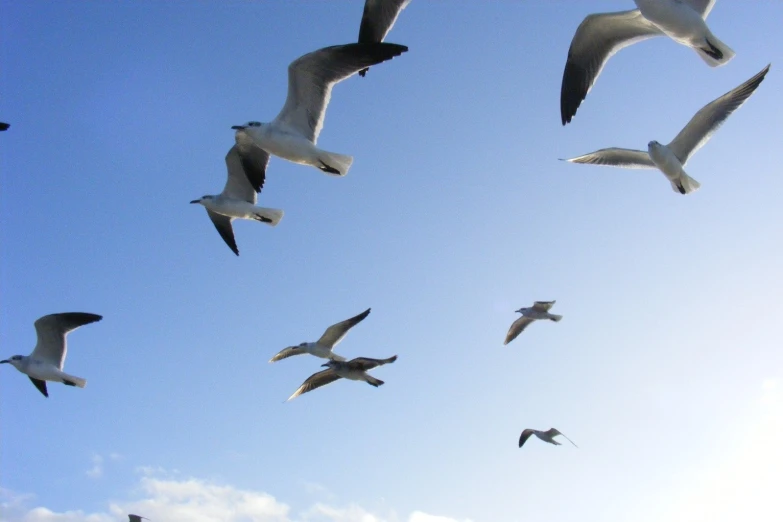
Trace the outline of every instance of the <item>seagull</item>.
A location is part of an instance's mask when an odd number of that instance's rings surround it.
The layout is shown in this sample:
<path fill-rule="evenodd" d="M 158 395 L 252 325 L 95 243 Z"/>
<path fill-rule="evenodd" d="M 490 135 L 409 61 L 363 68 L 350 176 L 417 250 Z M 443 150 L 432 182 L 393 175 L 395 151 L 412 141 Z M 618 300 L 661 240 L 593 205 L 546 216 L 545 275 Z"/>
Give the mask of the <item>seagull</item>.
<path fill-rule="evenodd" d="M 382 42 L 394 25 L 401 11 L 409 4 L 411 0 L 366 0 L 361 21 L 358 43 L 373 43 Z M 365 68 L 359 71 L 360 76 L 364 77 L 369 68 Z"/>
<path fill-rule="evenodd" d="M 297 346 L 288 347 L 282 350 L 268 361 L 272 363 L 293 356 L 303 354 L 310 354 L 322 358 L 341 361 L 345 361 L 345 358 L 333 353 L 333 348 L 347 335 L 348 331 L 367 317 L 370 313 L 371 309 L 369 308 L 360 314 L 348 319 L 335 324 L 327 328 L 319 340 L 315 342 L 304 342 Z"/>
<path fill-rule="evenodd" d="M 225 187 L 219 195 L 206 195 L 189 203 L 194 204 L 200 204 L 206 208 L 208 216 L 227 245 L 238 257 L 239 253 L 234 236 L 232 221 L 237 218 L 258 221 L 275 227 L 285 214 L 282 210 L 259 207 L 255 206 L 257 198 L 256 192 L 260 192 L 264 183 L 264 170 L 259 170 L 258 165 L 265 165 L 269 157 L 262 149 L 256 149 L 242 161 L 236 145 L 230 149 L 225 158 L 228 173 Z M 244 168 L 255 164 L 256 168 Z M 252 187 L 252 183 L 256 184 L 257 188 Z"/>
<path fill-rule="evenodd" d="M 571 43 L 563 76 L 561 91 L 561 120 L 563 125 L 569 123 L 588 94 L 609 58 L 624 47 L 657 36 L 667 35 L 680 44 L 693 48 L 704 61 L 712 67 L 721 66 L 731 60 L 736 53 L 713 35 L 704 21 L 714 6 L 715 0 L 634 0 L 638 9 L 619 12 L 593 14 L 586 17 L 578 28 Z"/>
<path fill-rule="evenodd" d="M 133 514 L 129 514 L 129 522 L 141 522 L 142 519 L 146 520 L 150 520 L 148 518 Z"/>
<path fill-rule="evenodd" d="M 659 169 L 669 180 L 674 191 L 683 194 L 688 194 L 700 188 L 700 183 L 686 174 L 683 168 L 694 153 L 703 146 L 732 113 L 740 107 L 753 93 L 763 80 L 770 67 L 768 64 L 764 69 L 749 80 L 700 109 L 674 139 L 667 146 L 655 141 L 648 142 L 648 151 L 614 148 L 602 149 L 579 157 L 563 160 L 574 163 L 593 164 L 629 168 L 640 168 Z"/>
<path fill-rule="evenodd" d="M 35 386 L 44 396 L 48 397 L 46 381 L 59 382 L 69 386 L 85 387 L 86 383 L 85 379 L 66 374 L 62 371 L 67 351 L 66 337 L 68 333 L 82 326 L 102 320 L 102 316 L 90 313 L 74 312 L 45 315 L 34 322 L 37 335 L 37 343 L 33 351 L 29 356 L 15 355 L 9 359 L 0 361 L 0 364 L 9 363 L 19 371 L 27 375 Z"/>
<path fill-rule="evenodd" d="M 519 447 L 521 448 L 530 436 L 534 435 L 543 441 L 556 445 L 560 445 L 562 444 L 554 440 L 554 437 L 559 435 L 564 437 L 576 447 L 579 447 L 555 428 L 551 428 L 546 431 L 542 431 L 531 429 L 527 429 L 523 430 L 519 439 Z"/>
<path fill-rule="evenodd" d="M 0 122 L 0 131 L 6 131 L 10 126 L 10 124 L 6 123 Z"/>
<path fill-rule="evenodd" d="M 331 383 L 341 378 L 358 381 L 363 381 L 375 387 L 383 385 L 384 381 L 377 379 L 366 373 L 369 370 L 379 366 L 395 362 L 397 358 L 397 354 L 387 359 L 375 359 L 362 357 L 356 358 L 346 362 L 333 359 L 322 365 L 329 368 L 311 375 L 286 401 L 289 401 L 304 393 L 308 392 Z"/>
<path fill-rule="evenodd" d="M 291 63 L 288 69 L 288 95 L 282 110 L 272 122 L 264 123 L 253 121 L 231 127 L 236 130 L 235 137 L 242 158 L 253 148 L 259 148 L 269 153 L 296 163 L 313 166 L 328 174 L 343 176 L 347 173 L 353 161 L 353 157 L 325 151 L 316 147 L 317 138 L 322 128 L 325 114 L 333 85 L 345 79 L 366 67 L 386 61 L 407 51 L 407 46 L 388 43 L 354 43 L 328 47 L 306 54 Z"/>
<path fill-rule="evenodd" d="M 549 311 L 556 301 L 536 301 L 532 307 L 526 308 L 521 308 L 515 312 L 523 315 L 513 322 L 504 341 L 504 345 L 506 345 L 516 338 L 528 325 L 537 320 L 548 319 L 558 323 L 562 318 L 562 315 L 550 314 Z"/>

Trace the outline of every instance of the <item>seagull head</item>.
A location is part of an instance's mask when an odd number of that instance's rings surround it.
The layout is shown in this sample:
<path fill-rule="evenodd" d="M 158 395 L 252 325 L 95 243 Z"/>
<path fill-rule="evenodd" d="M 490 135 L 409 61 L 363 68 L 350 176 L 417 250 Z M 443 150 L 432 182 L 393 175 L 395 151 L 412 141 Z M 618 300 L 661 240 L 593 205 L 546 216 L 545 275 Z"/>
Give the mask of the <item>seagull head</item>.
<path fill-rule="evenodd" d="M 329 361 L 321 365 L 322 367 L 326 367 L 333 368 L 339 365 L 339 361 L 333 360 L 335 359 L 330 359 Z"/>
<path fill-rule="evenodd" d="M 19 365 L 21 364 L 24 359 L 24 356 L 20 355 L 15 355 L 8 359 L 0 361 L 0 364 L 6 363 L 10 364 L 18 369 L 19 369 Z"/>
<path fill-rule="evenodd" d="M 261 123 L 257 121 L 250 121 L 243 125 L 237 125 L 230 127 L 234 130 L 244 130 L 247 128 L 256 128 L 261 127 Z"/>
<path fill-rule="evenodd" d="M 523 314 L 529 309 L 524 307 L 515 311 L 515 313 L 518 313 Z"/>
<path fill-rule="evenodd" d="M 214 196 L 209 195 L 205 195 L 198 199 L 194 200 L 191 201 L 190 204 L 203 204 L 205 200 L 206 201 L 214 199 Z"/>
<path fill-rule="evenodd" d="M 662 147 L 660 146 L 662 145 L 658 142 L 654 140 L 648 143 L 648 149 L 654 149 Z"/>

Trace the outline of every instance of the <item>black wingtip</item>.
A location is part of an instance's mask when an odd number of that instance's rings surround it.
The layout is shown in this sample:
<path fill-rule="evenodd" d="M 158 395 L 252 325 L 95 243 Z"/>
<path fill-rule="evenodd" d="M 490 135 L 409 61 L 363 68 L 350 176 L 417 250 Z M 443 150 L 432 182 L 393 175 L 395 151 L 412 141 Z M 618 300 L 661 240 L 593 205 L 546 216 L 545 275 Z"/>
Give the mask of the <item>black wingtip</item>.
<path fill-rule="evenodd" d="M 561 89 L 561 99 L 560 103 L 561 113 L 561 123 L 564 126 L 571 122 L 585 98 L 587 93 L 587 73 L 584 68 L 576 64 L 569 59 L 566 64 L 564 71 Z"/>
<path fill-rule="evenodd" d="M 366 68 L 358 72 L 361 77 L 365 77 L 366 74 L 369 69 L 370 68 Z"/>
<path fill-rule="evenodd" d="M 10 124 L 2 122 L 0 122 L 0 131 L 5 131 L 10 128 Z"/>

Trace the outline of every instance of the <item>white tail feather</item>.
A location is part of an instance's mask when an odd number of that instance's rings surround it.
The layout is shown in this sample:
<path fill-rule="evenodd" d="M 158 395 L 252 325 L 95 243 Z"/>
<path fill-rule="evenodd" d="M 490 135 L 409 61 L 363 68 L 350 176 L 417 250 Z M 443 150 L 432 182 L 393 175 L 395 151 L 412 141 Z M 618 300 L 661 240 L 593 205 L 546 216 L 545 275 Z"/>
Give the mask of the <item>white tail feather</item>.
<path fill-rule="evenodd" d="M 268 208 L 256 207 L 255 213 L 267 219 L 271 220 L 271 222 L 263 221 L 267 224 L 271 226 L 276 226 L 284 216 L 284 210 L 274 209 Z"/>
<path fill-rule="evenodd" d="M 726 64 L 735 56 L 735 52 L 729 47 L 711 34 L 706 39 L 705 48 L 697 47 L 694 48 L 699 56 L 711 67 L 718 67 Z M 707 51 L 711 51 L 710 44 L 721 52 L 723 56 L 721 59 L 717 59 L 710 55 Z"/>
<path fill-rule="evenodd" d="M 691 177 L 684 173 L 683 173 L 680 178 L 679 182 L 682 186 L 685 191 L 685 194 L 689 194 L 698 190 L 701 186 L 699 182 Z M 674 192 L 681 194 L 678 183 L 676 182 L 671 182 L 671 185 Z"/>
<path fill-rule="evenodd" d="M 339 171 L 339 174 L 331 174 L 334 175 L 345 176 L 352 165 L 353 160 L 352 156 L 345 155 L 324 151 L 320 151 L 318 159 L 328 166 Z"/>
<path fill-rule="evenodd" d="M 550 319 L 556 322 L 559 322 L 563 317 L 562 315 L 552 314 L 550 314 Z"/>
<path fill-rule="evenodd" d="M 77 387 L 81 388 L 85 388 L 87 380 L 85 379 L 74 376 L 68 374 L 62 373 L 61 376 L 62 379 L 74 383 Z"/>

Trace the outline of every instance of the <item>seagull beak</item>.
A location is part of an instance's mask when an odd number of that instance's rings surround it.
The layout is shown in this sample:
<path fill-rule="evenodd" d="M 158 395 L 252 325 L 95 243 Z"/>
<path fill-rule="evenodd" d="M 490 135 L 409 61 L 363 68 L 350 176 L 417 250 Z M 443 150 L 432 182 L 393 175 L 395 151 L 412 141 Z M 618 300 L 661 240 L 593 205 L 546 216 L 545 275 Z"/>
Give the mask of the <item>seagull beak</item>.
<path fill-rule="evenodd" d="M 2 360 L 1 362 L 0 360 L 0 364 L 5 363 L 10 363 L 10 360 Z"/>
<path fill-rule="evenodd" d="M 321 367 L 324 367 L 329 366 L 329 363 L 324 363 L 326 364 L 322 364 Z M 5 362 L 9 362 L 7 361 L 2 361 Z"/>
<path fill-rule="evenodd" d="M 237 125 L 230 127 L 234 130 L 242 130 L 246 128 L 245 126 L 240 125 Z"/>
<path fill-rule="evenodd" d="M 191 203 L 189 204 L 195 204 L 200 203 L 200 200 L 194 200 L 189 202 Z"/>

